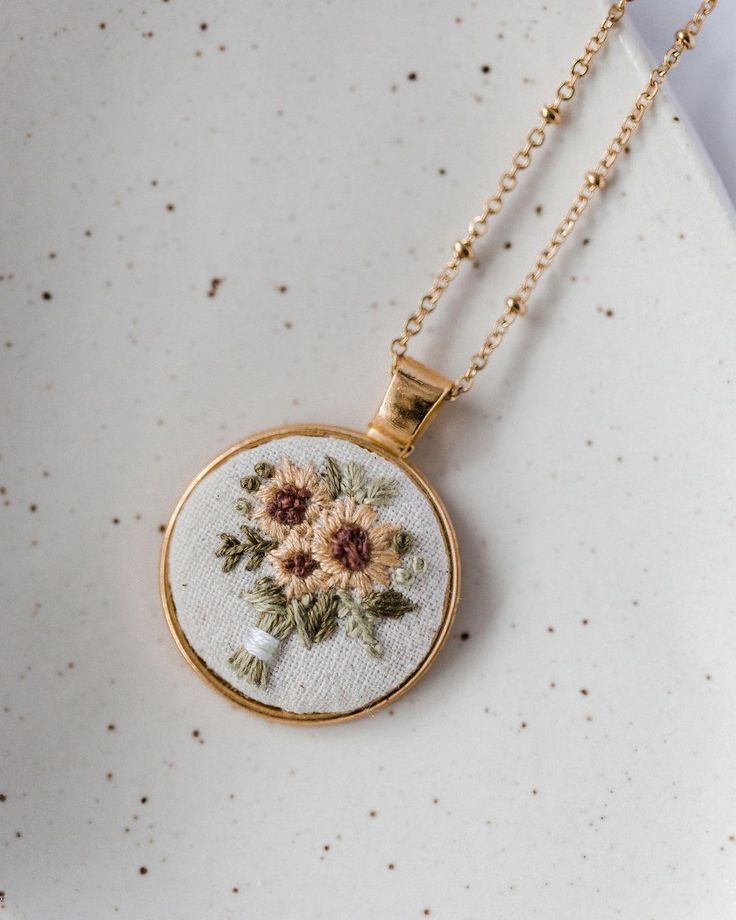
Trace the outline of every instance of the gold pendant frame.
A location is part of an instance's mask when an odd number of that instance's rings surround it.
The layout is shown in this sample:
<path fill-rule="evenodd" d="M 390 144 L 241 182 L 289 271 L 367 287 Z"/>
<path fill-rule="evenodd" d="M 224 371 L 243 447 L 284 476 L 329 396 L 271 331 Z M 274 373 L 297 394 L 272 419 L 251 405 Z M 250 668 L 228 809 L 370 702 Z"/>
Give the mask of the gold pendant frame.
<path fill-rule="evenodd" d="M 460 593 L 460 562 L 456 534 L 443 503 L 424 475 L 391 450 L 364 434 L 345 428 L 323 425 L 302 424 L 273 429 L 258 433 L 231 447 L 206 466 L 187 488 L 177 504 L 164 534 L 159 571 L 160 594 L 167 622 L 178 648 L 192 668 L 211 686 L 236 704 L 264 717 L 295 724 L 322 724 L 343 722 L 373 713 L 395 701 L 421 679 L 433 663 L 448 637 L 454 621 Z M 210 668 L 191 646 L 180 625 L 170 586 L 169 573 L 169 551 L 172 536 L 180 511 L 197 485 L 214 470 L 237 454 L 265 443 L 292 436 L 331 437 L 346 440 L 378 455 L 392 463 L 425 495 L 433 510 L 447 551 L 449 572 L 442 619 L 429 651 L 415 671 L 400 685 L 364 707 L 348 712 L 328 712 L 294 713 L 254 700 L 235 688 Z"/>

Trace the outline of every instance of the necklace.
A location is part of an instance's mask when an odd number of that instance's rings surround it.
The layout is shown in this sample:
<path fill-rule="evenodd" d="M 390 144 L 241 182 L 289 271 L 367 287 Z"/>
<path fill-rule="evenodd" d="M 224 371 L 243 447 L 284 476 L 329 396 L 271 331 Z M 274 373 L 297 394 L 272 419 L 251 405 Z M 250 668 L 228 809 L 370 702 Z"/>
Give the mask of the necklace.
<path fill-rule="evenodd" d="M 225 451 L 201 472 L 179 500 L 164 536 L 160 570 L 161 594 L 168 623 L 181 652 L 200 675 L 231 700 L 259 714 L 294 722 L 327 723 L 369 713 L 395 700 L 425 674 L 451 631 L 459 598 L 460 566 L 456 536 L 442 501 L 424 476 L 406 461 L 415 443 L 442 405 L 466 395 L 515 321 L 526 314 L 530 295 L 598 190 L 605 188 L 607 179 L 672 69 L 692 44 L 718 0 L 703 0 L 656 67 L 595 168 L 587 174 L 573 202 L 461 376 L 453 381 L 407 355 L 407 348 L 465 262 L 474 258 L 474 243 L 487 232 L 489 219 L 499 212 L 551 127 L 557 125 L 610 33 L 622 19 L 629 0 L 615 2 L 532 129 L 464 236 L 453 245 L 452 255 L 391 344 L 392 376 L 386 395 L 366 434 L 327 425 L 297 425 L 258 433 Z"/>

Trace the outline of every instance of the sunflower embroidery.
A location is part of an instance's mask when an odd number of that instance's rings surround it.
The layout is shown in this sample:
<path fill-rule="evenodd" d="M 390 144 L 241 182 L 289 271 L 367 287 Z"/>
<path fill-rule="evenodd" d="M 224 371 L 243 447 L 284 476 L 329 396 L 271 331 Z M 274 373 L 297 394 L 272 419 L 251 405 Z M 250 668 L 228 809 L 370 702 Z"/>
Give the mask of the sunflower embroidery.
<path fill-rule="evenodd" d="M 369 479 L 364 468 L 352 460 L 342 464 L 328 456 L 319 475 L 312 464 L 300 466 L 283 457 L 276 466 L 266 462 L 257 463 L 252 474 L 241 478 L 241 487 L 251 494 L 254 504 L 239 497 L 234 507 L 250 521 L 241 525 L 239 535 L 220 533 L 221 544 L 215 555 L 223 558 L 223 570 L 229 574 L 241 564 L 248 571 L 267 569 L 242 596 L 256 615 L 254 621 L 245 625 L 243 644 L 228 659 L 235 674 L 263 687 L 266 683 L 268 668 L 280 643 L 295 632 L 306 648 L 335 636 L 341 624 L 346 638 L 359 638 L 369 655 L 379 658 L 383 653 L 379 635 L 381 620 L 397 619 L 417 609 L 417 605 L 397 587 L 408 589 L 426 568 L 423 557 L 406 558 L 414 543 L 412 535 L 398 525 L 381 520 L 380 508 L 392 501 L 396 485 L 388 479 Z"/>
<path fill-rule="evenodd" d="M 269 537 L 279 541 L 284 540 L 294 528 L 313 522 L 328 505 L 330 498 L 328 490 L 311 465 L 301 467 L 294 464 L 288 459 L 284 459 L 273 471 L 272 476 L 265 480 L 255 493 L 255 499 L 259 506 L 253 516 Z"/>
<path fill-rule="evenodd" d="M 318 560 L 328 579 L 328 585 L 345 590 L 354 589 L 358 597 L 364 597 L 377 585 L 387 586 L 390 582 L 392 570 L 399 565 L 399 556 L 394 546 L 394 540 L 400 529 L 394 525 L 378 522 L 378 510 L 366 504 L 358 505 L 353 498 L 336 501 L 325 511 L 314 526 L 313 547 L 314 557 Z"/>
<path fill-rule="evenodd" d="M 312 533 L 308 528 L 301 530 L 292 530 L 288 537 L 271 553 L 269 559 L 273 565 L 274 580 L 283 590 L 287 599 L 298 598 L 314 593 L 326 587 L 325 573 L 314 553 L 312 544 L 313 540 Z"/>

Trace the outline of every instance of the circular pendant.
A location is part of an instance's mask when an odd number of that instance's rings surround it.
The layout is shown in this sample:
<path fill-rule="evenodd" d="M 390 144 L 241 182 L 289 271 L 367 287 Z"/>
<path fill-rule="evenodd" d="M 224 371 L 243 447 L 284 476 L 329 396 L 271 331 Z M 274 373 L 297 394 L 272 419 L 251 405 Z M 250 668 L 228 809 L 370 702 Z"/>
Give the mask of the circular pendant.
<path fill-rule="evenodd" d="M 396 699 L 425 673 L 446 639 L 453 621 L 459 594 L 459 561 L 455 534 L 441 501 L 421 473 L 363 434 L 327 426 L 297 426 L 260 433 L 232 447 L 201 472 L 181 498 L 165 533 L 161 564 L 161 594 L 169 626 L 182 653 L 199 674 L 231 700 L 259 714 L 290 721 L 333 722 L 366 714 Z"/>

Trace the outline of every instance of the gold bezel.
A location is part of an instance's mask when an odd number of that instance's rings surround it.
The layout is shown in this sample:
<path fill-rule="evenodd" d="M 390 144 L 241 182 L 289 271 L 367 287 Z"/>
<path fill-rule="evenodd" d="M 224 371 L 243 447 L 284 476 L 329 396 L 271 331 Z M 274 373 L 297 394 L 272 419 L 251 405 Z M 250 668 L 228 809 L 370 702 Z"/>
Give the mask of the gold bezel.
<path fill-rule="evenodd" d="M 179 649 L 193 669 L 209 684 L 233 702 L 259 715 L 285 722 L 304 724 L 322 724 L 342 722 L 372 713 L 392 703 L 408 690 L 426 673 L 444 644 L 452 627 L 459 599 L 460 581 L 460 563 L 456 535 L 444 505 L 433 488 L 419 471 L 365 435 L 345 428 L 323 425 L 302 424 L 277 428 L 258 433 L 231 447 L 206 466 L 188 486 L 176 506 L 164 534 L 160 563 L 160 593 L 167 622 Z M 359 709 L 338 713 L 295 713 L 254 700 L 235 688 L 208 667 L 189 643 L 180 626 L 169 583 L 168 562 L 170 542 L 180 511 L 194 489 L 209 474 L 236 454 L 264 443 L 296 435 L 341 438 L 371 451 L 395 464 L 426 495 L 435 514 L 448 553 L 449 573 L 442 621 L 427 655 L 413 673 L 400 685 L 381 698 Z"/>

